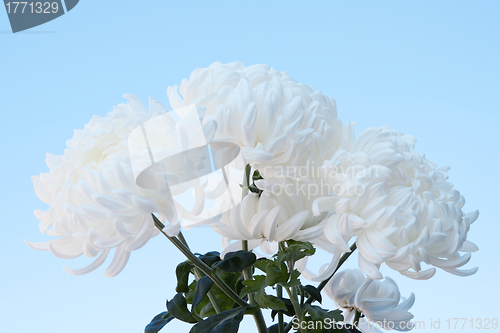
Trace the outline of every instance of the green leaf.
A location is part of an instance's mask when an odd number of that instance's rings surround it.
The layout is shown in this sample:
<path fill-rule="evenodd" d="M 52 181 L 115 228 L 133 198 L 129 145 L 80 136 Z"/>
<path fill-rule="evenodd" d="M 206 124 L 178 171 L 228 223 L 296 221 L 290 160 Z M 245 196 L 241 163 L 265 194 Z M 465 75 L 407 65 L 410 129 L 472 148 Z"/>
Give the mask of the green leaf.
<path fill-rule="evenodd" d="M 242 282 L 245 286 L 240 293 L 240 297 L 243 297 L 248 294 L 255 294 L 255 300 L 261 307 L 279 310 L 287 310 L 286 306 L 281 300 L 274 296 L 267 295 L 264 290 L 267 285 L 267 280 L 265 276 L 261 275 L 256 275 L 251 279 L 246 280 Z"/>
<path fill-rule="evenodd" d="M 283 314 L 288 315 L 286 316 L 292 317 L 295 315 L 295 311 L 293 307 L 293 305 L 290 299 L 283 298 L 279 298 L 285 305 L 287 309 L 286 311 L 283 311 Z M 276 315 L 279 312 L 276 310 L 272 310 L 271 315 L 273 322 Z"/>
<path fill-rule="evenodd" d="M 208 252 L 202 255 L 197 253 L 198 258 L 200 259 L 206 264 L 211 267 L 212 265 L 221 260 L 220 255 L 220 253 L 216 251 L 210 251 L 212 252 Z"/>
<path fill-rule="evenodd" d="M 300 273 L 298 270 L 294 270 L 292 273 L 289 281 L 285 283 L 280 283 L 282 286 L 287 287 L 292 287 L 301 285 L 301 283 L 299 279 Z"/>
<path fill-rule="evenodd" d="M 155 333 L 159 332 L 162 328 L 172 320 L 174 319 L 174 317 L 170 315 L 169 315 L 167 311 L 165 311 L 155 316 L 151 321 L 145 328 L 144 333 Z"/>
<path fill-rule="evenodd" d="M 224 259 L 212 266 L 226 272 L 239 272 L 255 263 L 256 259 L 256 255 L 252 252 L 241 250 L 233 252 L 230 252 L 225 255 Z"/>
<path fill-rule="evenodd" d="M 204 320 L 198 323 L 191 328 L 190 333 L 210 333 L 217 332 L 234 333 L 238 331 L 239 323 L 243 318 L 245 308 L 239 308 L 228 310 L 215 315 L 211 316 Z M 220 325 L 224 323 L 230 319 L 229 325 L 227 324 L 222 327 L 225 331 L 217 330 Z M 235 317 L 236 321 L 230 321 Z M 232 331 L 228 330 L 232 329 Z"/>
<path fill-rule="evenodd" d="M 244 315 L 244 311 L 241 311 L 238 313 L 233 317 L 226 320 L 216 327 L 211 333 L 237 333 L 241 322 L 243 319 Z"/>
<path fill-rule="evenodd" d="M 267 295 L 263 289 L 261 289 L 256 293 L 254 298 L 257 303 L 263 308 L 267 308 L 277 310 L 282 310 L 286 312 L 287 308 L 283 302 L 277 297 L 271 295 Z"/>
<path fill-rule="evenodd" d="M 320 320 L 325 319 L 327 311 L 327 310 L 321 308 L 321 307 L 309 304 L 304 304 L 302 307 L 304 313 L 308 313 L 312 318 L 314 320 Z"/>
<path fill-rule="evenodd" d="M 182 321 L 189 323 L 196 323 L 197 321 L 188 310 L 186 300 L 182 294 L 183 293 L 178 293 L 171 301 L 167 301 L 167 309 L 170 315 Z"/>
<path fill-rule="evenodd" d="M 237 279 L 235 286 L 235 292 L 239 295 L 244 287 L 245 287 L 243 283 L 245 277 L 241 276 Z"/>
<path fill-rule="evenodd" d="M 236 286 L 238 280 L 241 276 L 242 275 L 238 272 L 239 273 L 229 273 L 221 270 L 217 270 L 216 273 L 216 275 L 220 277 L 230 288 L 234 290 Z"/>
<path fill-rule="evenodd" d="M 305 304 L 302 308 L 304 312 L 309 314 L 313 320 L 320 321 L 324 321 L 328 318 L 332 321 L 343 321 L 343 319 L 342 312 L 339 310 L 335 310 L 331 311 L 321 308 L 321 307 L 309 304 Z"/>
<path fill-rule="evenodd" d="M 259 258 L 254 264 L 254 266 L 264 272 L 266 272 L 268 265 L 274 261 L 264 258 Z"/>
<path fill-rule="evenodd" d="M 217 314 L 213 305 L 211 302 L 203 302 L 202 304 L 203 306 L 201 310 L 199 312 L 199 316 L 203 318 L 209 317 L 214 315 Z"/>
<path fill-rule="evenodd" d="M 268 286 L 272 286 L 281 281 L 283 277 L 283 275 L 287 276 L 287 271 L 285 274 L 278 268 L 277 264 L 273 262 L 273 263 L 268 264 L 266 271 L 266 275 L 267 283 Z"/>
<path fill-rule="evenodd" d="M 337 309 L 336 310 L 332 310 L 327 312 L 327 318 L 329 318 L 335 321 L 340 322 L 344 321 L 344 318 L 341 310 Z"/>
<path fill-rule="evenodd" d="M 256 170 L 253 175 L 252 177 L 253 181 L 258 180 L 260 180 L 264 178 L 261 176 L 259 171 L 257 170 Z"/>
<path fill-rule="evenodd" d="M 287 246 L 282 250 L 279 251 L 275 256 L 279 262 L 289 261 L 296 262 L 301 259 L 307 256 L 312 256 L 316 250 L 313 245 L 309 242 L 303 242 L 291 240 L 286 241 Z"/>
<path fill-rule="evenodd" d="M 193 296 L 191 312 L 194 312 L 196 308 L 200 303 L 206 296 L 208 292 L 214 283 L 208 276 L 204 276 L 197 281 L 196 288 Z"/>
<path fill-rule="evenodd" d="M 283 274 L 281 279 L 280 282 L 287 282 L 289 277 L 289 273 L 287 265 L 283 262 L 281 262 L 279 268 L 280 266 L 280 269 Z"/>
<path fill-rule="evenodd" d="M 194 293 L 194 292 L 196 289 L 197 281 L 195 280 L 193 280 L 189 286 L 189 292 L 185 293 L 184 293 L 186 300 L 188 304 L 191 304 L 193 299 Z"/>
<path fill-rule="evenodd" d="M 207 298 L 198 306 L 198 310 L 201 306 L 202 308 L 200 311 L 200 317 L 204 318 L 207 317 L 217 314 L 217 313 L 214 308 L 212 303 Z M 231 310 L 234 306 L 235 302 L 225 295 L 217 295 L 216 298 L 222 310 L 225 311 Z"/>
<path fill-rule="evenodd" d="M 216 274 L 232 289 L 237 293 L 243 288 L 240 280 L 241 274 L 237 273 L 229 273 L 219 270 L 217 270 Z M 214 284 L 211 289 L 216 297 L 220 306 L 223 311 L 233 309 L 235 302 L 226 295 L 219 287 Z M 209 301 L 208 297 L 203 299 L 196 309 L 197 313 L 202 317 L 210 316 L 216 313 L 212 305 Z M 190 294 L 188 293 L 186 296 Z"/>
<path fill-rule="evenodd" d="M 188 261 L 185 261 L 181 263 L 176 267 L 176 273 L 177 281 L 176 292 L 188 292 L 189 290 L 188 281 L 190 272 L 194 267 L 195 266 Z"/>
<path fill-rule="evenodd" d="M 268 328 L 268 333 L 278 333 L 279 331 L 279 325 L 278 323 L 273 325 L 269 327 Z M 286 322 L 285 322 L 284 323 L 285 328 L 288 323 Z"/>
<path fill-rule="evenodd" d="M 240 297 L 243 297 L 248 294 L 255 293 L 265 288 L 267 284 L 266 279 L 266 277 L 262 275 L 255 275 L 252 279 L 244 280 L 243 283 L 246 286 L 241 290 L 240 295 Z"/>
<path fill-rule="evenodd" d="M 322 303 L 322 297 L 321 293 L 318 288 L 315 287 L 311 285 L 307 285 L 302 287 L 302 289 L 308 293 L 311 297 L 320 303 Z"/>

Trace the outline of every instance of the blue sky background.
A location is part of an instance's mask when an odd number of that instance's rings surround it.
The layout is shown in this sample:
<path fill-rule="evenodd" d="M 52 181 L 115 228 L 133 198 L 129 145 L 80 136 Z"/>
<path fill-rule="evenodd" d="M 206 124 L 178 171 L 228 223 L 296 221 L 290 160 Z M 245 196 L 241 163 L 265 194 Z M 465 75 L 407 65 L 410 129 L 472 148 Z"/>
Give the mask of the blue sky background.
<path fill-rule="evenodd" d="M 87 263 L 85 259 L 68 261 L 56 258 L 47 252 L 37 252 L 25 246 L 24 239 L 44 241 L 32 211 L 45 206 L 34 194 L 31 176 L 47 171 L 45 156 L 47 152 L 61 154 L 74 129 L 83 127 L 93 115 L 104 115 L 121 102 L 123 93 L 133 93 L 146 103 L 149 95 L 168 105 L 166 90 L 169 85 L 178 84 L 196 68 L 208 66 L 215 61 L 228 62 L 239 60 L 246 64 L 267 63 L 337 100 L 339 119 L 358 121 L 358 133 L 367 127 L 387 125 L 419 139 L 415 148 L 440 165 L 451 165 L 450 180 L 467 199 L 466 211 L 480 209 L 480 217 L 471 228 L 470 237 L 480 248 L 467 267 L 481 267 L 476 275 L 464 279 L 439 271 L 430 281 L 415 281 L 385 270 L 399 285 L 403 295 L 415 292 L 417 301 L 412 310 L 417 320 L 429 321 L 441 318 L 441 329 L 445 331 L 447 318 L 498 318 L 500 232 L 499 213 L 498 140 L 500 76 L 500 1 L 259 1 L 81 1 L 71 12 L 53 21 L 22 33 L 11 34 L 6 12 L 0 9 L 0 54 L 1 148 L 3 155 L 0 167 L 2 234 L 0 245 L 0 326 L 4 332 L 92 333 L 111 332 L 141 332 L 154 315 L 164 310 L 165 299 L 173 297 L 174 267 L 183 258 L 166 239 L 159 236 L 134 253 L 124 271 L 113 279 L 103 277 L 104 266 L 90 274 L 78 278 L 63 272 L 62 264 L 76 269 Z M 185 233 L 195 251 L 201 252 L 220 247 L 218 236 L 208 228 Z M 166 331 L 188 332 L 188 327 L 180 323 L 171 323 Z M 255 332 L 250 319 L 245 321 L 245 332 Z"/>

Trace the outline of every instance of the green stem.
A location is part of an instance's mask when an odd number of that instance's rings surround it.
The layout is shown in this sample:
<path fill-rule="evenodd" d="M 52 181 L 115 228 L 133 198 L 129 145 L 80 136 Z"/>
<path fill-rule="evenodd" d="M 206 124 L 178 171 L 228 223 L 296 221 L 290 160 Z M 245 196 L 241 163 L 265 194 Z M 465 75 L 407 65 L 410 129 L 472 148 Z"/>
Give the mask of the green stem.
<path fill-rule="evenodd" d="M 255 302 L 253 294 L 248 294 L 248 296 L 249 302 L 251 306 L 256 306 L 257 310 L 253 313 L 254 320 L 258 329 L 258 333 L 266 333 L 268 332 L 266 323 L 261 310 L 257 303 Z M 243 275 L 245 280 L 253 279 L 252 274 L 252 267 L 250 266 L 243 270 Z M 248 241 L 243 239 L 242 244 L 242 248 L 244 251 L 248 251 Z"/>
<path fill-rule="evenodd" d="M 284 311 L 280 310 L 278 312 L 278 333 L 284 333 L 284 317 L 283 312 Z M 283 287 L 279 284 L 277 284 L 277 294 L 278 298 L 282 298 L 283 296 Z"/>
<path fill-rule="evenodd" d="M 357 328 L 359 323 L 360 315 L 361 317 L 361 312 L 359 310 L 355 310 L 355 315 L 353 323 L 354 328 L 358 329 Z"/>
<path fill-rule="evenodd" d="M 259 333 L 266 333 L 268 332 L 266 323 L 262 313 L 261 309 L 255 301 L 253 294 L 248 294 L 248 299 L 251 306 L 257 306 L 257 310 L 253 314 L 254 320 L 256 324 Z M 251 167 L 248 163 L 245 168 L 243 180 L 242 195 L 242 199 L 248 196 L 249 190 Z M 252 265 L 243 270 L 243 275 L 245 280 L 252 279 Z M 242 240 L 242 250 L 249 251 L 248 246 L 248 240 Z"/>
<path fill-rule="evenodd" d="M 336 273 L 339 269 L 352 254 L 353 253 L 354 253 L 357 248 L 356 243 L 353 243 L 350 248 L 351 251 L 349 252 L 344 253 L 340 259 L 338 264 L 336 268 L 332 274 L 326 279 L 321 282 L 318 286 L 318 290 L 320 291 L 325 287 L 328 282 Z M 292 320 L 285 328 L 285 333 L 289 332 L 292 328 L 292 323 L 294 318 L 292 318 Z M 311 304 L 316 300 L 312 297 L 309 297 L 305 303 L 306 304 Z"/>
<path fill-rule="evenodd" d="M 253 279 L 252 278 L 252 268 L 250 267 L 248 267 L 243 270 L 243 275 L 245 280 Z M 255 301 L 253 295 L 254 294 L 248 294 L 248 297 L 250 305 L 255 305 Z M 248 242 L 247 240 L 243 240 L 242 243 L 242 250 L 247 251 L 248 251 Z"/>
<path fill-rule="evenodd" d="M 292 319 L 285 327 L 284 331 L 285 333 L 290 331 L 292 329 L 293 325 L 293 317 Z"/>
<path fill-rule="evenodd" d="M 303 321 L 304 319 L 302 311 L 299 304 L 297 295 L 296 290 L 294 287 L 288 288 L 290 287 L 285 287 L 285 291 L 286 290 L 288 294 L 292 304 L 297 317 L 299 320 L 299 326 Z M 308 332 L 300 328 L 300 332 L 304 333 Z"/>
<path fill-rule="evenodd" d="M 168 236 L 163 230 L 164 226 L 156 217 L 156 216 L 152 214 L 153 219 L 156 227 L 191 261 L 191 263 L 201 270 L 204 273 L 229 297 L 239 305 L 243 307 L 249 306 L 249 304 L 244 301 L 218 276 L 212 273 L 211 268 L 207 265 L 195 255 L 177 238 Z"/>
<path fill-rule="evenodd" d="M 220 306 L 213 291 L 214 290 L 209 290 L 207 295 L 215 310 L 217 314 L 222 312 L 222 308 Z M 181 242 L 185 245 L 188 250 L 190 250 L 189 246 L 187 242 L 182 233 L 183 232 L 179 232 L 178 237 Z M 194 274 L 197 282 L 202 277 L 202 273 L 199 268 L 195 267 L 194 270 Z"/>
<path fill-rule="evenodd" d="M 245 168 L 243 183 L 242 190 L 242 198 L 243 198 L 248 194 L 249 190 L 250 178 L 251 167 L 248 163 Z"/>
<path fill-rule="evenodd" d="M 291 286 L 293 287 L 286 287 L 285 289 L 287 292 L 292 303 L 296 315 L 299 320 L 299 324 L 300 323 L 304 321 L 304 316 L 298 300 L 297 290 L 295 286 Z M 290 274 L 290 281 L 293 274 L 295 262 L 293 260 L 289 260 L 291 261 L 288 261 L 288 265 Z M 302 329 L 301 327 L 300 331 L 304 333 L 307 333 L 308 329 Z M 284 243 L 280 245 L 284 248 Z"/>

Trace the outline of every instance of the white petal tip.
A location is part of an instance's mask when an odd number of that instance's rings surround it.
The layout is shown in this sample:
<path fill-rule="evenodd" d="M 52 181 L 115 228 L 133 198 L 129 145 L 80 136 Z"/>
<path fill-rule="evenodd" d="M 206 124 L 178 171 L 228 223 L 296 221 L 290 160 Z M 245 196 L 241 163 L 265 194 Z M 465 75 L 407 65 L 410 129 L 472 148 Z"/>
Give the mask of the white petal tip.
<path fill-rule="evenodd" d="M 38 243 L 34 243 L 27 240 L 25 240 L 25 243 L 31 248 L 35 250 L 41 251 L 45 251 L 48 250 L 47 242 Z"/>

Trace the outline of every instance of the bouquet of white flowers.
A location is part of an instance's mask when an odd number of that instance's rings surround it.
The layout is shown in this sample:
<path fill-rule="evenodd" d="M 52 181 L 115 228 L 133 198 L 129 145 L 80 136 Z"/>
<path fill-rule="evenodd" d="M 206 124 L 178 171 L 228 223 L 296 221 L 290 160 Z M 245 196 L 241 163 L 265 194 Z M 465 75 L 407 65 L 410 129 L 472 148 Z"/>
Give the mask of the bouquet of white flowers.
<path fill-rule="evenodd" d="M 176 266 L 177 286 L 166 310 L 155 316 L 145 329 L 147 333 L 157 332 L 174 319 L 194 324 L 190 332 L 237 332 L 244 315 L 253 315 L 258 332 L 372 332 L 374 326 L 403 331 L 411 330 L 413 316 L 409 311 L 415 300 L 413 292 L 408 298 L 402 297 L 394 280 L 379 271 L 382 264 L 411 279 L 430 279 L 438 268 L 459 276 L 473 275 L 478 269 L 458 269 L 469 261 L 477 246 L 466 239 L 469 229 L 479 212 L 463 213 L 464 198 L 447 179 L 448 167 L 438 167 L 414 149 L 416 139 L 386 127 L 369 128 L 355 138 L 353 121 L 343 124 L 337 117 L 335 100 L 266 65 L 245 66 L 236 62 L 228 64 L 214 63 L 208 68 L 197 69 L 178 86 L 169 87 L 167 93 L 173 111 L 167 111 L 162 104 L 150 98 L 148 110 L 135 96 L 127 95 L 128 103 L 116 106 L 106 117 L 95 116 L 82 130 L 76 130 L 62 156 L 46 155 L 49 171 L 33 178 L 36 194 L 51 207 L 47 211 L 35 210 L 41 232 L 58 237 L 43 243 L 26 242 L 32 249 L 47 250 L 64 260 L 83 256 L 97 258 L 86 267 L 78 269 L 63 268 L 72 275 L 87 274 L 103 264 L 111 249 L 116 248 L 112 262 L 105 272 L 108 277 L 116 276 L 125 266 L 132 251 L 140 248 L 150 239 L 161 233 L 188 258 Z M 191 251 L 181 230 L 207 225 L 222 236 L 223 251 L 198 254 Z M 318 273 L 311 272 L 308 261 L 318 248 L 331 253 Z M 359 269 L 338 271 L 356 249 Z M 325 309 L 312 303 L 322 301 L 322 291 L 334 301 L 339 309 Z M 278 322 L 269 327 L 260 309 L 271 309 L 271 317 Z M 300 277 L 320 283 L 304 285 Z"/>

